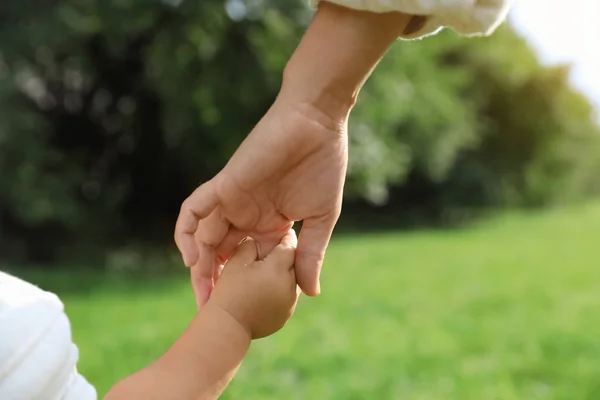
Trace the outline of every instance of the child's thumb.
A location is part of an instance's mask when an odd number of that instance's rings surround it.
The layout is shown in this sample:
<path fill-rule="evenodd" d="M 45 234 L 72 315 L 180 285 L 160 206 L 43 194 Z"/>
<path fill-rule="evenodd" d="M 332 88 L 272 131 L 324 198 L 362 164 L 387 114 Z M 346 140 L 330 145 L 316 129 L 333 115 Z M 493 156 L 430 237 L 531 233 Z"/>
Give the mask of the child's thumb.
<path fill-rule="evenodd" d="M 257 260 L 258 254 L 256 243 L 253 239 L 247 237 L 238 247 L 234 254 L 229 260 L 226 264 L 226 267 L 240 267 L 245 266 Z"/>

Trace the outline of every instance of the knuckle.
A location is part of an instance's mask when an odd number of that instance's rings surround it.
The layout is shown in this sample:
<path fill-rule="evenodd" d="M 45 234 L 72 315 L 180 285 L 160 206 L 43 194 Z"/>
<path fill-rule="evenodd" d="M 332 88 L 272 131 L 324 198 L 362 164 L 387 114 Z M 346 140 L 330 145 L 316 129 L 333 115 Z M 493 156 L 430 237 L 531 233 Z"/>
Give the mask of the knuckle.
<path fill-rule="evenodd" d="M 189 206 L 190 201 L 190 197 L 187 197 L 182 203 L 180 209 L 180 218 L 191 212 L 190 205 Z"/>
<path fill-rule="evenodd" d="M 297 263 L 304 265 L 321 265 L 325 258 L 324 252 L 318 252 L 303 252 L 297 254 Z"/>

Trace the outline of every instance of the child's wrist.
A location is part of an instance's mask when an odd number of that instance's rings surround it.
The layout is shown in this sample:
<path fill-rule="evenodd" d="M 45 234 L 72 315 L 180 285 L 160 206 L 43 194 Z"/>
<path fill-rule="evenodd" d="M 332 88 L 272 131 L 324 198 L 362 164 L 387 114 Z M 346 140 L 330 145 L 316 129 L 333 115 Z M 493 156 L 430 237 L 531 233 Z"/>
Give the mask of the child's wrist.
<path fill-rule="evenodd" d="M 235 326 L 242 332 L 251 340 L 253 339 L 253 334 L 249 324 L 237 315 L 231 311 L 214 299 L 210 299 L 206 304 L 201 310 L 201 312 L 203 311 L 215 314 L 217 318 L 222 320 L 226 323 L 231 326 Z"/>

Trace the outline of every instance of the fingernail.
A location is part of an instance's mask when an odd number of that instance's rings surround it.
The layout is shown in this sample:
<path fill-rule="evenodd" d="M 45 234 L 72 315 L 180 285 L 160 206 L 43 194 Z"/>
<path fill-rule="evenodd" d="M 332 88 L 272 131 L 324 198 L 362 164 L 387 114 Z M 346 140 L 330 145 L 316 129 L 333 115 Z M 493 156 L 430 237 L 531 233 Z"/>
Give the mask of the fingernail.
<path fill-rule="evenodd" d="M 194 251 L 186 251 L 181 253 L 182 255 L 183 260 L 184 264 L 188 267 L 191 267 L 195 265 L 197 260 L 198 260 L 198 253 L 194 254 Z M 194 257 L 195 254 L 195 259 Z"/>
<path fill-rule="evenodd" d="M 417 32 L 422 29 L 427 21 L 427 17 L 423 16 L 413 16 L 409 22 L 406 26 L 403 32 L 403 35 L 408 36 L 413 34 Z"/>
<path fill-rule="evenodd" d="M 266 254 L 264 255 L 262 254 L 261 243 L 257 241 L 255 241 L 255 243 L 257 254 L 257 258 L 258 260 L 262 260 L 266 255 Z"/>

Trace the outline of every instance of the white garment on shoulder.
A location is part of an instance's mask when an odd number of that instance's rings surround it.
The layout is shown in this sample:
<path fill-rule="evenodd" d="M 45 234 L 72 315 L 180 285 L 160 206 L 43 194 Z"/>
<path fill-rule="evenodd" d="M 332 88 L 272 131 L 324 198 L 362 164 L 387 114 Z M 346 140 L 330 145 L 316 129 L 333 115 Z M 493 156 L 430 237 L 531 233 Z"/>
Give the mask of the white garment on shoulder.
<path fill-rule="evenodd" d="M 72 342 L 70 323 L 64 311 L 64 306 L 57 296 L 0 271 L 0 400 L 97 400 L 96 390 L 77 372 L 78 349 Z"/>
<path fill-rule="evenodd" d="M 425 26 L 419 31 L 407 38 L 414 38 L 426 36 L 437 32 L 444 27 L 448 27 L 463 35 L 475 36 L 490 35 L 505 19 L 514 0 L 325 0 L 352 9 L 377 13 L 394 12 L 400 12 L 411 15 L 429 16 Z M 321 0 L 309 0 L 312 7 L 316 7 Z"/>

